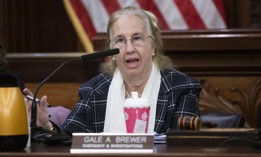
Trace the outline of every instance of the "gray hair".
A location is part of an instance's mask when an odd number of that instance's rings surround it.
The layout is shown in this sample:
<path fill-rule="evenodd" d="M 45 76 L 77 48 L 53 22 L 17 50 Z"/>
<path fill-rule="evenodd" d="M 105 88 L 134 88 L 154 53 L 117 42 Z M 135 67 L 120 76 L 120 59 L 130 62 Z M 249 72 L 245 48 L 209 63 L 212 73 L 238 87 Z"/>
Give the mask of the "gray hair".
<path fill-rule="evenodd" d="M 122 8 L 122 9 L 115 12 L 110 16 L 107 27 L 107 34 L 106 49 L 111 49 L 112 47 L 111 38 L 113 33 L 112 30 L 113 25 L 118 19 L 124 15 L 134 15 L 141 18 L 145 24 L 148 35 L 151 36 L 152 40 L 151 45 L 153 45 L 155 49 L 153 59 L 153 61 L 159 68 L 161 70 L 168 68 L 173 68 L 174 66 L 172 62 L 169 57 L 165 56 L 163 53 L 163 43 L 161 37 L 161 33 L 158 25 L 158 21 L 155 15 L 152 13 L 148 11 L 143 10 L 137 7 L 127 6 L 129 7 Z M 101 64 L 100 71 L 104 73 L 106 73 L 112 76 L 117 66 L 116 62 L 113 60 L 109 60 Z"/>

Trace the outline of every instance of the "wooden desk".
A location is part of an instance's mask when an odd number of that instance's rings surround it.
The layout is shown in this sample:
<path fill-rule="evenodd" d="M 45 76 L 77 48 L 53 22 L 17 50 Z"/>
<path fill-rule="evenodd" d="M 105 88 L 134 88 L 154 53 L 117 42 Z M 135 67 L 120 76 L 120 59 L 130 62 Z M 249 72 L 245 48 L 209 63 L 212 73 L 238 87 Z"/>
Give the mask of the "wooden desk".
<path fill-rule="evenodd" d="M 13 156 L 18 157 L 16 156 L 37 157 L 50 157 L 57 156 L 63 157 L 74 156 L 81 157 L 86 156 L 90 157 L 95 156 L 105 156 L 109 157 L 110 156 L 115 157 L 115 156 L 138 157 L 146 157 L 150 156 L 169 157 L 173 156 L 192 157 L 204 156 L 219 157 L 219 156 L 224 157 L 241 157 L 245 156 L 250 157 L 255 157 L 259 156 L 261 157 L 261 149 L 257 149 L 250 147 L 227 147 L 222 151 L 218 151 L 212 148 L 202 147 L 180 147 L 178 146 L 168 147 L 164 144 L 155 144 L 154 149 L 154 153 L 144 154 L 71 154 L 70 151 L 70 146 L 65 146 L 59 145 L 53 146 L 49 146 L 45 144 L 39 143 L 32 143 L 32 144 L 31 148 L 28 148 L 24 150 L 26 151 L 10 152 L 0 152 L 0 157 L 4 156 L 7 157 Z"/>

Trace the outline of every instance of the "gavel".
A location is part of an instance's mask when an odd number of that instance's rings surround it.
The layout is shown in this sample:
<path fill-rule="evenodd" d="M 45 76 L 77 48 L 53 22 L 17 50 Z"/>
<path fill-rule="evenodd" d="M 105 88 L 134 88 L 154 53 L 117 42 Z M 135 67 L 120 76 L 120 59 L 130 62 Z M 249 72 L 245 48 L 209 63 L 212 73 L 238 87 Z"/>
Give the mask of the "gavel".
<path fill-rule="evenodd" d="M 180 117 L 179 117 L 178 121 L 178 125 L 179 129 L 184 130 L 199 130 L 201 126 L 201 121 L 199 117 L 197 116 L 182 116 Z"/>

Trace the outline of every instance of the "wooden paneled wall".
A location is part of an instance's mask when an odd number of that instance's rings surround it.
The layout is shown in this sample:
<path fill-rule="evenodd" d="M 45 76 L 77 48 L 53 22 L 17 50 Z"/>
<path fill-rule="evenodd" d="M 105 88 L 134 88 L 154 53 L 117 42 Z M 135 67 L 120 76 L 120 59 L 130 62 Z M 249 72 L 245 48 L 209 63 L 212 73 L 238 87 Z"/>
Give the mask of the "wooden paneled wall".
<path fill-rule="evenodd" d="M 64 7 L 63 0 L 28 0 L 0 0 L 0 37 L 4 37 L 0 41 L 0 42 L 4 43 L 4 47 L 9 53 L 40 52 L 50 53 L 53 52 L 71 52 L 76 51 L 83 50 L 81 44 L 70 20 Z"/>

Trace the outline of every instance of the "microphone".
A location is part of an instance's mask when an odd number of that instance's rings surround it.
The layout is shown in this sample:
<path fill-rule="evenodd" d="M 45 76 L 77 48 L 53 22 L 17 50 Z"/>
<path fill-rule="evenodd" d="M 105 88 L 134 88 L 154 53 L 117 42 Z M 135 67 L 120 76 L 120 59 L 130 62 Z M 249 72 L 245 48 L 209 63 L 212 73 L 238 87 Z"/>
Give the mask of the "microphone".
<path fill-rule="evenodd" d="M 98 52 L 82 55 L 81 58 L 75 58 L 67 60 L 64 62 L 59 66 L 50 74 L 44 79 L 42 80 L 35 90 L 32 102 L 31 113 L 31 124 L 30 122 L 31 130 L 31 140 L 34 141 L 39 141 L 39 135 L 36 135 L 34 134 L 41 132 L 43 128 L 37 127 L 37 102 L 36 100 L 38 92 L 42 85 L 46 82 L 59 70 L 66 64 L 74 61 L 82 59 L 82 61 L 87 61 L 93 59 L 99 58 L 100 57 L 104 57 L 117 54 L 119 53 L 119 49 L 117 48 L 115 49 L 111 49 Z"/>
<path fill-rule="evenodd" d="M 119 53 L 119 49 L 117 48 L 115 49 L 111 49 L 103 51 L 97 53 L 93 53 L 80 56 L 82 57 L 80 58 L 84 61 L 97 58 L 102 57 L 108 56 L 112 55 L 117 54 Z"/>

